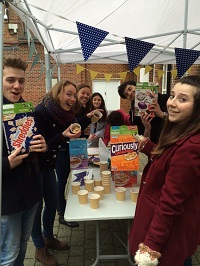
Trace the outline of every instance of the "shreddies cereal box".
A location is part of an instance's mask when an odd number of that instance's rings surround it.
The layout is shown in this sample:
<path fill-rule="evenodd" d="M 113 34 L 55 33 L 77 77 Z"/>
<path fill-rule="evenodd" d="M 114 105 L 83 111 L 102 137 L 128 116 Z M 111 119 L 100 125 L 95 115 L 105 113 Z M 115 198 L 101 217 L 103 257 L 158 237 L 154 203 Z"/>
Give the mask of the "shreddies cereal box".
<path fill-rule="evenodd" d="M 34 116 L 34 108 L 32 103 L 30 102 L 24 102 L 20 103 L 8 104 L 3 105 L 3 127 L 6 141 L 8 149 L 8 152 L 11 153 L 17 148 L 21 148 L 21 153 L 25 153 L 29 152 L 30 141 L 32 141 L 33 136 L 37 134 L 38 134 Z"/>
<path fill-rule="evenodd" d="M 76 139 L 70 139 L 69 145 L 70 151 L 70 167 L 72 170 L 77 169 L 84 169 L 88 168 L 88 161 L 87 144 L 87 140 L 84 138 L 78 138 Z"/>
<path fill-rule="evenodd" d="M 152 118 L 153 117 L 155 116 L 154 113 L 149 111 L 150 104 L 154 101 L 157 101 L 158 97 L 158 83 L 148 82 L 138 82 L 137 84 L 136 82 L 135 99 L 135 107 L 134 112 L 135 116 L 139 116 L 144 112 L 151 113 Z"/>
<path fill-rule="evenodd" d="M 121 171 L 138 170 L 139 166 L 138 149 L 138 142 L 135 137 L 135 133 L 136 135 L 138 131 L 136 126 L 114 126 L 112 127 L 111 128 L 110 142 L 111 150 L 111 171 Z"/>

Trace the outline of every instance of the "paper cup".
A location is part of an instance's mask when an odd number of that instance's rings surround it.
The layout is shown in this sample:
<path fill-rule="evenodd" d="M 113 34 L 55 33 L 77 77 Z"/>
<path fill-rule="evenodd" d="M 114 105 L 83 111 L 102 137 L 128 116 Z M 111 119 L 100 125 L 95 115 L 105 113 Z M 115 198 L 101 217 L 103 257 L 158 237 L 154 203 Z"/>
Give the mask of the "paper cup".
<path fill-rule="evenodd" d="M 102 186 L 96 186 L 95 188 L 94 186 L 94 191 L 95 193 L 100 195 L 100 200 L 102 200 L 104 196 L 104 187 Z"/>
<path fill-rule="evenodd" d="M 122 187 L 117 187 L 116 189 L 115 187 L 116 193 L 116 199 L 119 201 L 124 201 L 125 200 L 125 196 L 126 188 Z"/>
<path fill-rule="evenodd" d="M 96 110 L 94 110 L 93 114 L 94 112 L 94 114 L 92 118 L 91 119 L 92 122 L 94 123 L 98 122 L 98 120 L 102 117 L 102 113 L 100 111 Z"/>
<path fill-rule="evenodd" d="M 81 204 L 87 204 L 88 202 L 88 191 L 86 190 L 80 190 L 76 193 L 78 194 L 79 202 Z"/>
<path fill-rule="evenodd" d="M 99 178 L 97 177 L 95 178 L 94 179 L 94 184 L 95 188 L 97 186 L 102 186 L 102 180 L 99 176 Z"/>
<path fill-rule="evenodd" d="M 77 193 L 80 189 L 80 182 L 72 182 L 71 185 L 72 189 L 72 193 L 75 195 L 77 195 Z"/>
<path fill-rule="evenodd" d="M 70 132 L 74 134 L 79 133 L 77 132 L 81 131 L 81 127 L 80 124 L 76 123 L 74 123 L 70 125 Z"/>
<path fill-rule="evenodd" d="M 89 196 L 90 200 L 90 206 L 92 209 L 96 209 L 99 208 L 99 204 L 100 196 L 99 194 L 92 194 Z"/>
<path fill-rule="evenodd" d="M 94 180 L 90 179 L 86 179 L 84 180 L 85 184 L 85 187 L 88 192 L 93 192 L 94 186 Z"/>
<path fill-rule="evenodd" d="M 130 190 L 131 201 L 136 203 L 137 201 L 138 196 L 139 192 L 139 187 L 132 187 Z"/>
<path fill-rule="evenodd" d="M 104 194 L 110 194 L 111 192 L 111 184 L 105 184 L 101 186 L 105 187 L 104 188 Z"/>

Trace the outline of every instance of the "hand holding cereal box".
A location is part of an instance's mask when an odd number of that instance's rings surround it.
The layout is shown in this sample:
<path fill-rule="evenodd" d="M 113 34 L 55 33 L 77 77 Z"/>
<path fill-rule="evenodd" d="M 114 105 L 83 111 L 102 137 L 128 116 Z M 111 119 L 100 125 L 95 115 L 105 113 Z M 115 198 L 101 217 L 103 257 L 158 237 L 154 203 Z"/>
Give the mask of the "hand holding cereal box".
<path fill-rule="evenodd" d="M 32 140 L 33 136 L 38 134 L 34 116 L 34 108 L 32 103 L 30 102 L 20 102 L 22 103 L 7 104 L 3 105 L 3 127 L 6 141 L 8 149 L 8 152 L 11 153 L 17 148 L 21 148 L 21 153 L 25 153 L 29 152 L 29 147 Z"/>

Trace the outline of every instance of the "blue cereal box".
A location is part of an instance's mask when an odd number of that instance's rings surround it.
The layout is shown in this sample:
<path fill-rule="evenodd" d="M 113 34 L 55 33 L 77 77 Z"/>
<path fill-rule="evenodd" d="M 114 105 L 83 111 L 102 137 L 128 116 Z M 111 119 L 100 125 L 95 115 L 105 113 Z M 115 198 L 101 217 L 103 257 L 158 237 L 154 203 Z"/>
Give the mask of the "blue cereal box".
<path fill-rule="evenodd" d="M 30 102 L 24 102 L 20 103 L 8 104 L 3 105 L 3 128 L 7 145 L 8 151 L 10 153 L 11 153 L 17 148 L 21 148 L 21 153 L 25 153 L 29 152 L 30 141 L 32 141 L 33 136 L 37 134 L 38 134 L 34 116 L 34 108 L 32 103 Z"/>
<path fill-rule="evenodd" d="M 70 146 L 70 166 L 71 170 L 78 169 L 87 169 L 88 167 L 88 161 L 87 144 L 87 140 L 84 138 L 78 138 L 76 139 L 70 139 L 69 148 Z"/>

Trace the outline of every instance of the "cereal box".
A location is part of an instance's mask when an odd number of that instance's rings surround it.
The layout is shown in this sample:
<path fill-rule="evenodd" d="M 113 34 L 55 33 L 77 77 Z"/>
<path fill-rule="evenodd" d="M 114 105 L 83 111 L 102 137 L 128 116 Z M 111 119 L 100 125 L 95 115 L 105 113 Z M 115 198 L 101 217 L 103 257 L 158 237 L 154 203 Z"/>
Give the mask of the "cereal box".
<path fill-rule="evenodd" d="M 87 144 L 87 140 L 84 138 L 78 138 L 76 139 L 70 139 L 69 148 L 70 146 L 70 167 L 72 170 L 77 169 L 84 169 L 88 168 L 88 161 Z"/>
<path fill-rule="evenodd" d="M 20 103 L 8 104 L 3 105 L 3 127 L 6 141 L 8 149 L 8 152 L 11 153 L 17 148 L 21 148 L 21 153 L 25 153 L 29 152 L 30 141 L 32 141 L 33 136 L 37 134 L 38 134 L 37 129 L 37 128 L 34 116 L 34 108 L 32 103 L 30 102 L 24 102 Z"/>
<path fill-rule="evenodd" d="M 153 117 L 155 116 L 154 113 L 149 111 L 150 104 L 154 101 L 157 101 L 158 95 L 158 83 L 148 82 L 138 82 L 137 84 L 136 82 L 135 99 L 135 105 L 134 114 L 135 116 L 139 116 L 144 112 L 151 113 L 152 118 Z"/>
<path fill-rule="evenodd" d="M 125 126 L 117 126 L 111 127 L 110 143 L 111 149 L 111 171 L 121 171 L 138 170 L 139 168 L 138 147 L 138 142 L 135 137 L 135 133 L 136 135 L 138 131 L 136 126 L 127 126 L 123 125 Z"/>

